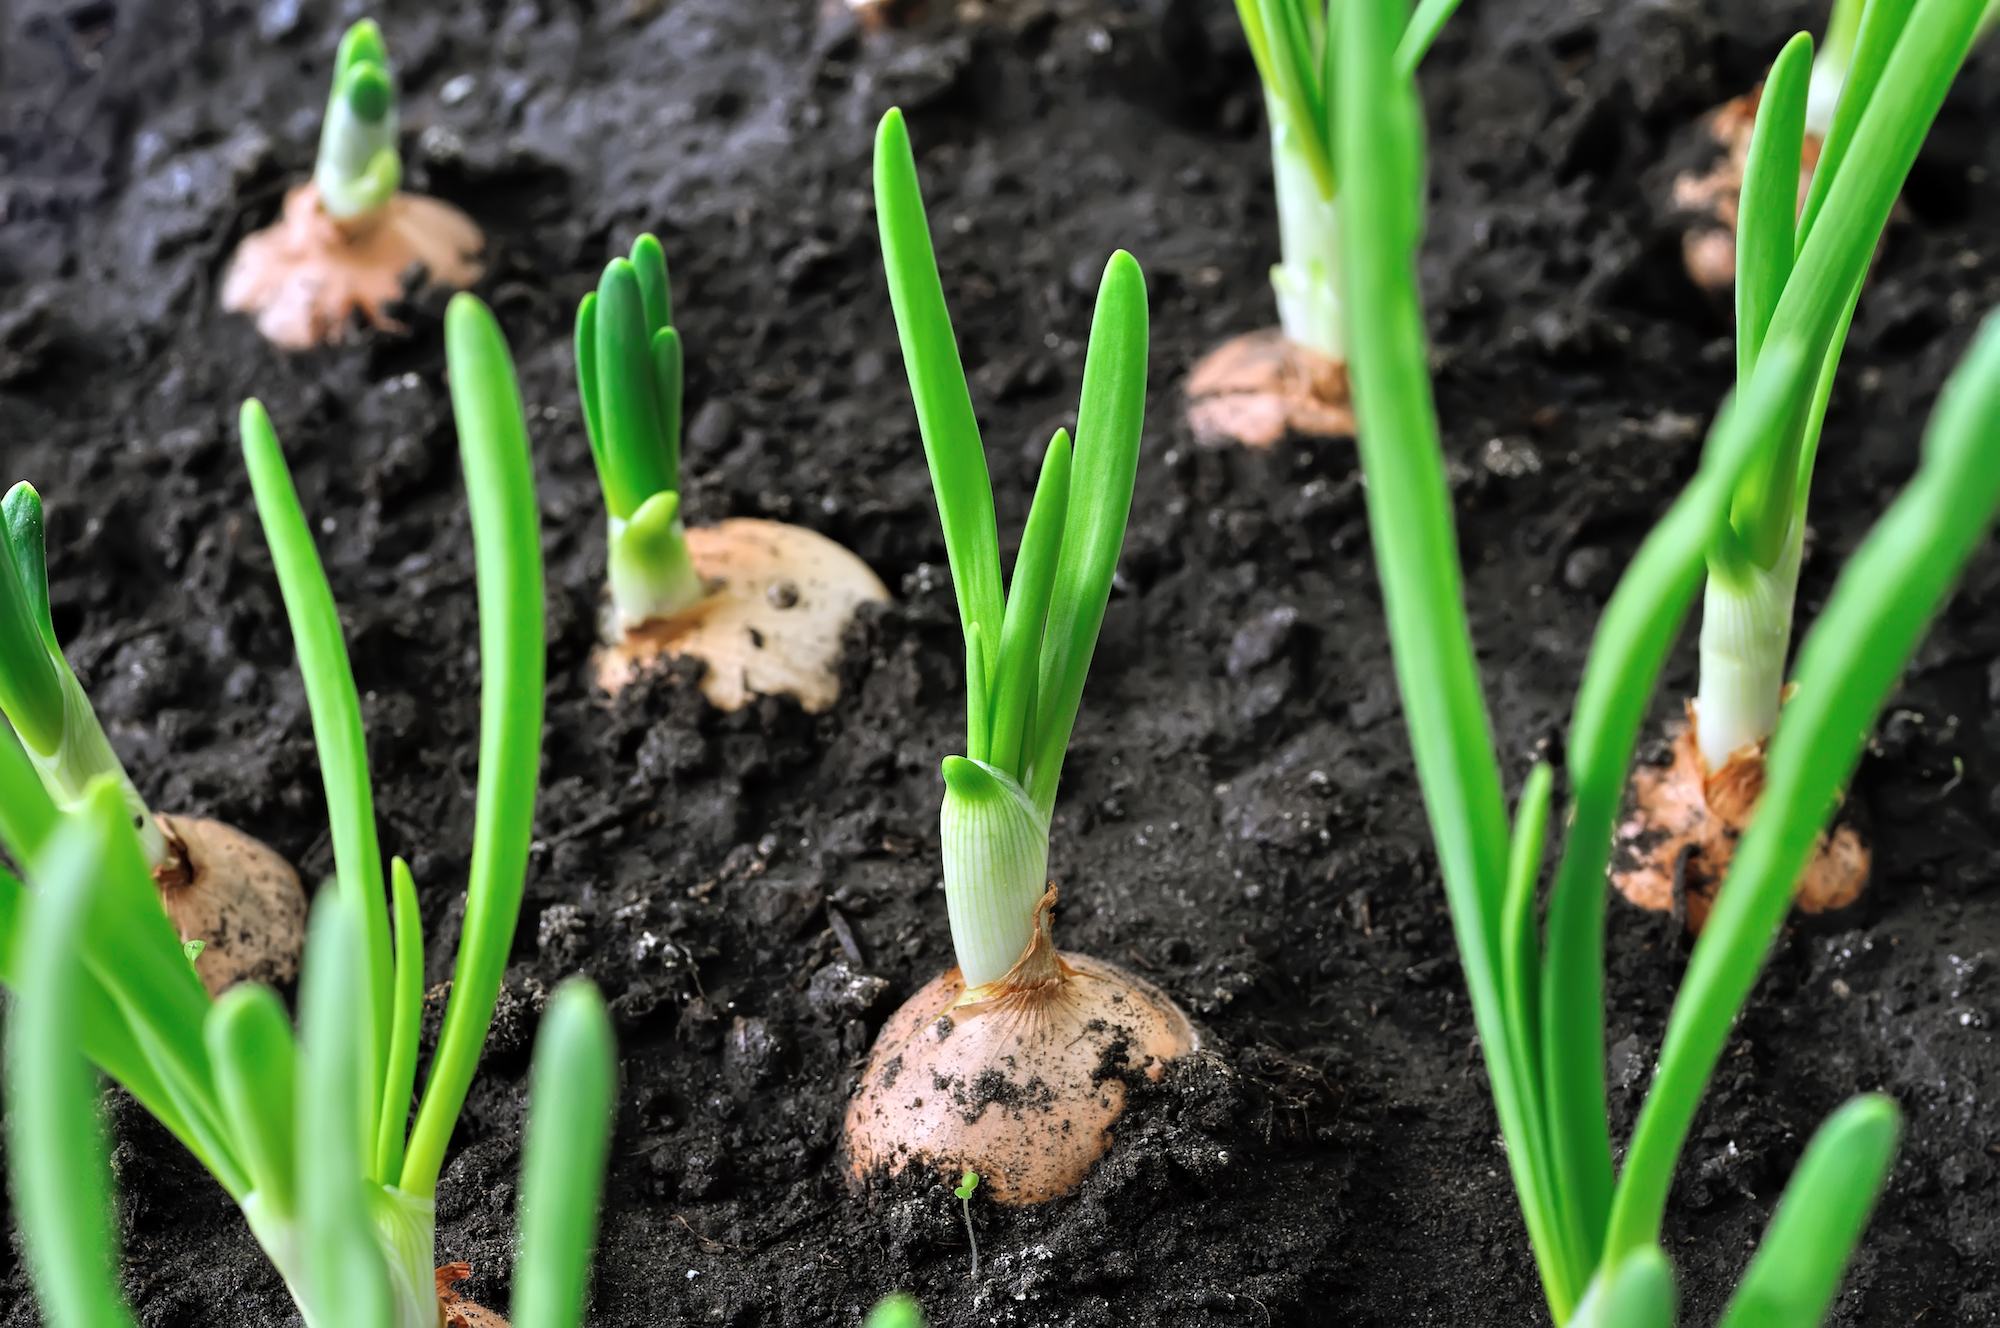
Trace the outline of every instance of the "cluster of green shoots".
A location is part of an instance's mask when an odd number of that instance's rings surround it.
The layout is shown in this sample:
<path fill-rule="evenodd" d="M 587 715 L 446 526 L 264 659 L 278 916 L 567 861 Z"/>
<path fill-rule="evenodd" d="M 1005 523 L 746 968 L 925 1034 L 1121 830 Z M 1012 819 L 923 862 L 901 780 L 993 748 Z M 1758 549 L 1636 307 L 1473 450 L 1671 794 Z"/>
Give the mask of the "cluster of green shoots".
<path fill-rule="evenodd" d="M 89 702 L 58 644 L 52 621 L 46 565 L 43 505 L 36 490 L 24 482 L 16 484 L 0 503 L 0 710 L 13 728 L 48 793 L 65 809 L 78 808 L 95 779 L 108 778 L 119 791 L 150 867 L 160 865 L 168 855 L 164 836 L 117 758 Z"/>
<path fill-rule="evenodd" d="M 1058 781 L 1116 571 L 1133 493 L 1144 405 L 1148 338 L 1145 281 L 1136 260 L 1122 249 L 1111 256 L 1102 277 L 1087 350 L 1074 447 L 1067 432 L 1058 428 L 1044 455 L 1011 582 L 1004 596 L 993 494 L 982 443 L 942 291 L 907 130 L 900 111 L 891 110 L 877 128 L 874 167 L 877 213 L 892 302 L 947 546 L 966 649 L 967 754 L 945 758 L 942 833 L 944 878 L 954 946 L 968 988 L 998 981 L 1027 949 L 1047 884 L 1048 832 Z"/>
<path fill-rule="evenodd" d="M 377 23 L 363 19 L 347 29 L 337 51 L 332 86 L 323 123 L 314 175 L 323 210 L 336 220 L 347 221 L 381 208 L 396 194 L 402 178 L 398 147 L 399 121 L 396 86 L 385 43 Z"/>
<path fill-rule="evenodd" d="M 2000 323 L 1989 321 L 1941 398 L 1926 437 L 1922 467 L 1849 562 L 1797 657 L 1795 695 L 1775 722 L 1763 799 L 1692 956 L 1623 1165 L 1614 1175 L 1605 1087 L 1603 943 L 1606 859 L 1637 736 L 1663 665 L 1706 571 L 1772 566 L 1791 541 L 1840 337 L 1893 202 L 1978 26 L 1985 0 L 1870 0 L 1806 209 L 1792 222 L 1810 43 L 1789 46 L 1766 92 L 1745 199 L 1741 384 L 1716 421 L 1697 474 L 1641 546 L 1607 606 L 1591 648 L 1566 746 L 1568 809 L 1544 925 L 1536 904 L 1555 775 L 1542 763 L 1528 775 L 1511 828 L 1464 603 L 1415 270 L 1424 184 L 1422 123 L 1407 58 L 1414 32 L 1398 0 L 1354 0 L 1339 8 L 1328 132 L 1348 203 L 1342 234 L 1352 372 L 1370 520 L 1404 707 L 1513 1177 L 1555 1322 L 1642 1328 L 1673 1323 L 1675 1284 L 1658 1242 L 1671 1179 L 1702 1094 L 1787 910 L 1793 885 L 1854 771 L 1873 720 L 2000 503 Z M 1863 1095 L 1833 1114 L 1806 1150 L 1722 1322 L 1807 1328 L 1823 1316 L 1893 1158 L 1901 1117 L 1888 1099 Z"/>
<path fill-rule="evenodd" d="M 1281 260 L 1270 273 L 1283 331 L 1290 340 L 1339 362 L 1347 358 L 1349 321 L 1341 276 L 1339 186 L 1329 115 L 1337 87 L 1336 43 L 1331 40 L 1338 23 L 1336 0 L 1236 0 L 1238 12 L 1264 88 L 1272 149 L 1274 189 L 1279 213 Z M 1397 56 L 1403 68 L 1414 69 L 1455 7 L 1458 0 L 1420 0 Z"/>
<path fill-rule="evenodd" d="M 672 323 L 672 294 L 664 252 L 654 235 L 643 234 L 634 242 L 629 259 L 613 258 L 604 270 L 597 291 L 585 296 L 577 311 L 574 345 L 587 431 L 608 515 L 607 563 L 613 610 L 620 630 L 678 612 L 701 600 L 707 590 L 688 553 L 679 495 L 684 365 L 682 342 Z"/>
<path fill-rule="evenodd" d="M 194 974 L 152 888 L 119 777 L 100 773 L 68 809 L 51 799 L 13 737 L 0 737 L 0 840 L 33 889 L 0 872 L 0 975 L 17 995 L 9 1039 L 9 1156 L 38 1291 L 56 1328 L 130 1324 L 116 1287 L 103 1147 L 88 1062 L 122 1085 L 205 1165 L 238 1204 L 311 1328 L 434 1328 L 440 1318 L 434 1276 L 435 1188 L 493 1013 L 521 902 L 539 764 L 544 664 L 539 524 L 525 424 L 506 344 L 490 312 L 472 296 L 458 295 L 446 314 L 447 357 L 474 534 L 483 672 L 478 789 L 463 938 L 431 1072 L 411 1121 L 423 1007 L 424 943 L 413 881 L 399 858 L 384 882 L 359 704 L 334 600 L 268 416 L 254 400 L 241 411 L 243 450 L 297 647 L 324 778 L 337 874 L 314 905 L 299 998 L 298 1033 L 275 991 L 246 983 L 211 1001 Z M 614 1049 L 597 992 L 579 980 L 553 998 L 538 1038 L 523 1179 L 513 1322 L 525 1328 L 555 1328 L 580 1322 L 611 1116 Z"/>

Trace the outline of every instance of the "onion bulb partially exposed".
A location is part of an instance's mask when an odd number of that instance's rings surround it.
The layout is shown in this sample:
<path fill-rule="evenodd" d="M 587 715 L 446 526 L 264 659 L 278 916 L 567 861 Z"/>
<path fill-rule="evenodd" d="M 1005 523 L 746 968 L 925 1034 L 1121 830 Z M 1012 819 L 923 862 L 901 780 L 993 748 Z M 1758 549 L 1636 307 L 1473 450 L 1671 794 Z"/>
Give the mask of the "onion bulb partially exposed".
<path fill-rule="evenodd" d="M 242 981 L 285 983 L 297 977 L 305 934 L 307 902 L 295 869 L 268 846 L 221 822 L 157 813 L 156 820 L 167 841 L 168 857 L 153 873 L 163 905 L 182 942 L 202 942 L 193 966 L 212 996 Z"/>
<path fill-rule="evenodd" d="M 965 1170 L 977 1171 L 995 1201 L 1012 1207 L 1040 1202 L 1074 1191 L 1113 1142 L 1112 1127 L 1126 1108 L 1126 1075 L 1163 1076 L 1166 1063 L 1197 1048 L 1200 1036 L 1170 998 L 1152 983 L 1092 956 L 1056 952 L 1049 922 L 1057 892 L 1051 885 L 1038 907 L 1034 937 L 1012 969 L 999 980 L 968 991 L 956 966 L 927 984 L 889 1019 L 878 1037 L 844 1123 L 850 1176 L 859 1185 L 878 1172 L 896 1174 L 915 1164 L 953 1180 Z"/>

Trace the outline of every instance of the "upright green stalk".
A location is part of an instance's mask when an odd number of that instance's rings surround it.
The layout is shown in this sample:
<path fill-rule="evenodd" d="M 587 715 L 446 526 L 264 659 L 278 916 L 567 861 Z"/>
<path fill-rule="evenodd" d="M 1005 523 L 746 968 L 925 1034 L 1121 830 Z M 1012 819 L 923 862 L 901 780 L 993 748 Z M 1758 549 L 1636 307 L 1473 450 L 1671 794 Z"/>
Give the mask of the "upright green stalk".
<path fill-rule="evenodd" d="M 159 866 L 168 857 L 165 838 L 110 745 L 90 703 L 62 653 L 53 628 L 47 582 L 44 515 L 40 495 L 24 481 L 13 486 L 0 503 L 0 709 L 14 727 L 50 795 L 64 808 L 77 807 L 94 779 L 108 775 L 118 784 L 151 866 Z"/>
<path fill-rule="evenodd" d="M 1047 880 L 1048 829 L 1059 778 L 1122 546 L 1136 474 L 1146 377 L 1147 313 L 1144 279 L 1136 261 L 1122 250 L 1112 254 L 1102 278 L 1086 359 L 1075 444 L 1059 429 L 1047 449 L 1008 594 L 1001 596 L 997 526 L 985 457 L 938 276 L 906 126 L 899 111 L 891 110 L 879 125 L 874 160 L 877 212 L 891 297 L 937 500 L 960 609 L 967 659 L 967 756 L 946 757 L 941 818 L 945 885 L 957 957 L 968 987 L 998 981 L 1027 949 Z"/>
<path fill-rule="evenodd" d="M 360 20 L 345 32 L 336 56 L 334 75 L 321 135 L 314 177 L 324 211 L 338 220 L 350 220 L 384 206 L 395 194 L 400 184 L 399 119 L 394 75 L 380 30 L 373 20 Z"/>

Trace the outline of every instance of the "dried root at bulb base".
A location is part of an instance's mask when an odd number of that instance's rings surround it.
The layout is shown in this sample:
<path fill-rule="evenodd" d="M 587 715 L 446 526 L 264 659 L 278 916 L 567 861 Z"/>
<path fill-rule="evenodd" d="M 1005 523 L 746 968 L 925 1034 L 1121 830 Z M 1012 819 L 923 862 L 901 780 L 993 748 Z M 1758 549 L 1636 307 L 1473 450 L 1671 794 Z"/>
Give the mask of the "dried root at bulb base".
<path fill-rule="evenodd" d="M 180 938 L 204 943 L 193 964 L 206 989 L 214 996 L 239 982 L 288 983 L 297 977 L 306 929 L 307 901 L 295 869 L 268 846 L 218 821 L 160 814 L 155 817 L 169 844 L 170 859 L 154 872 L 165 911 Z"/>
<path fill-rule="evenodd" d="M 1700 751 L 1691 707 L 1688 726 L 1674 736 L 1672 764 L 1664 769 L 1643 767 L 1633 777 L 1630 813 L 1617 830 L 1611 879 L 1627 901 L 1650 911 L 1683 914 L 1688 931 L 1699 934 L 1763 790 L 1766 754 L 1762 743 L 1735 751 L 1721 769 L 1710 773 Z M 1854 827 L 1842 822 L 1823 834 L 1797 885 L 1794 901 L 1803 912 L 1816 913 L 1841 908 L 1855 901 L 1867 884 L 1872 854 Z"/>
<path fill-rule="evenodd" d="M 439 1309 L 440 1328 L 510 1328 L 509 1321 L 498 1313 L 460 1296 L 456 1290 L 456 1284 L 471 1277 L 470 1263 L 461 1261 L 441 1266 L 435 1269 L 435 1280 Z"/>
<path fill-rule="evenodd" d="M 414 266 L 422 266 L 431 281 L 458 289 L 469 287 L 482 273 L 476 257 L 485 244 L 478 226 L 462 212 L 443 201 L 400 192 L 381 208 L 343 223 L 322 210 L 318 186 L 310 181 L 288 192 L 279 222 L 244 239 L 233 258 L 222 288 L 223 309 L 253 314 L 260 332 L 272 343 L 291 350 L 343 339 L 353 314 L 358 311 L 374 326 L 393 333 L 406 330 L 386 313 L 387 306 L 403 298 L 405 277 Z"/>
<path fill-rule="evenodd" d="M 823 713 L 840 695 L 836 670 L 845 629 L 861 603 L 888 600 L 888 592 L 870 568 L 849 550 L 808 528 L 755 519 L 734 519 L 685 532 L 689 555 L 698 574 L 713 588 L 708 597 L 681 613 L 650 620 L 622 633 L 595 654 L 596 680 L 613 696 L 655 663 L 666 657 L 693 656 L 708 664 L 701 688 L 712 704 L 725 711 L 736 711 L 757 695 L 793 695 L 807 713 Z"/>
<path fill-rule="evenodd" d="M 1193 369 L 1187 384 L 1188 418 L 1198 442 L 1209 447 L 1233 441 L 1260 448 L 1272 447 L 1289 434 L 1320 436 L 1352 436 L 1355 426 L 1346 366 L 1288 338 L 1281 329 L 1269 328 L 1235 337 L 1204 357 Z"/>
<path fill-rule="evenodd" d="M 1159 1080 L 1168 1061 L 1196 1050 L 1200 1039 L 1185 1016 L 1159 988 L 1103 960 L 1055 951 L 1048 918 L 1056 895 L 1052 885 L 1038 907 L 1038 926 L 1029 947 L 1004 978 L 968 992 L 956 967 L 927 984 L 889 1019 L 879 1035 L 844 1123 L 850 1178 L 858 1187 L 879 1170 L 898 1175 L 911 1164 L 931 1168 L 947 1179 L 976 1170 L 995 1201 L 1012 1207 L 1040 1202 L 1074 1191 L 1113 1141 L 1111 1129 L 1125 1107 L 1126 1084 L 1107 1068 Z"/>

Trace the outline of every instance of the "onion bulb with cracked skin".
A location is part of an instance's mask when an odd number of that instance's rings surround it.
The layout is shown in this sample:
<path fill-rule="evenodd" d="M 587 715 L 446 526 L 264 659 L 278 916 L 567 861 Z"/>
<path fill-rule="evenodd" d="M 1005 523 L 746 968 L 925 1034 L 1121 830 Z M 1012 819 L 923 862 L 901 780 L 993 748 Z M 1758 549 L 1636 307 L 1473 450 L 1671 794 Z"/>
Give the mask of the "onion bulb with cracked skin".
<path fill-rule="evenodd" d="M 929 982 L 889 1019 L 876 1042 L 845 1121 L 850 1176 L 859 1185 L 880 1171 L 895 1175 L 916 1164 L 949 1179 L 968 1169 L 978 1172 L 996 1203 L 1020 1207 L 1073 1192 L 1113 1142 L 1112 1128 L 1126 1106 L 1128 1076 L 1160 1080 L 1167 1062 L 1197 1049 L 1200 1036 L 1168 996 L 1153 984 L 1101 959 L 1055 950 L 1049 922 L 1057 891 L 1051 885 L 1037 907 L 1032 940 L 1013 967 L 998 981 L 968 989 L 957 966 Z"/>

